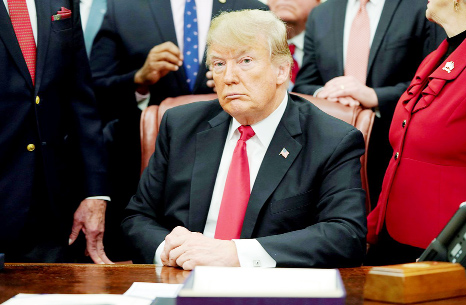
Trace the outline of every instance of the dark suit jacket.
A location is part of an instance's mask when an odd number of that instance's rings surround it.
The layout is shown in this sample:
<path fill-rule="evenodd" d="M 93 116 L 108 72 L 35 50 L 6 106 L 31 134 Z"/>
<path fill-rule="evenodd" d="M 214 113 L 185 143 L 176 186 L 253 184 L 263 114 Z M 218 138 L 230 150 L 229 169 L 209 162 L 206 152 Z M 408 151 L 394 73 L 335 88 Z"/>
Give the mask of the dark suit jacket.
<path fill-rule="evenodd" d="M 280 267 L 339 267 L 361 265 L 365 250 L 365 194 L 361 187 L 359 158 L 365 152 L 362 134 L 351 126 L 324 113 L 306 100 L 294 96 L 289 101 L 283 117 L 279 124 L 262 163 L 251 194 L 241 234 L 242 239 L 256 238 Z M 127 207 L 127 216 L 122 225 L 134 250 L 134 262 L 152 263 L 158 246 L 175 226 L 183 226 L 192 231 L 203 232 L 220 161 L 231 118 L 220 106 L 217 100 L 176 107 L 167 111 L 162 121 L 154 155 L 143 175 L 137 192 Z M 284 146 L 290 153 L 286 159 L 279 155 Z"/>
<path fill-rule="evenodd" d="M 79 13 L 79 0 L 41 0 L 36 3 L 38 26 L 36 77 L 34 87 L 14 32 L 8 13 L 2 2 L 0 6 L 0 191 L 0 239 L 13 238 L 20 231 L 33 200 L 33 191 L 39 181 L 46 189 L 52 209 L 60 213 L 76 207 L 69 207 L 73 198 L 81 200 L 88 196 L 109 194 L 104 184 L 106 171 L 104 164 L 102 133 L 94 97 L 90 85 L 90 72 L 85 51 Z M 51 16 L 58 13 L 62 6 L 72 10 L 72 18 L 51 22 Z M 35 144 L 35 150 L 31 152 L 27 150 L 27 144 Z M 66 218 L 68 233 L 71 228 L 71 218 Z"/>
<path fill-rule="evenodd" d="M 107 12 L 100 30 L 95 39 L 91 55 L 91 66 L 97 98 L 106 120 L 118 118 L 120 113 L 126 113 L 130 108 L 136 108 L 134 75 L 143 65 L 150 50 L 155 46 L 168 41 L 178 44 L 169 0 L 136 0 L 132 1 L 122 0 L 109 0 Z M 150 104 L 158 104 L 166 98 L 182 95 L 192 94 L 186 82 L 186 74 L 183 66 L 178 71 L 169 73 L 150 88 L 151 96 Z M 213 0 L 212 17 L 216 16 L 222 11 L 228 11 L 244 9 L 266 9 L 267 6 L 256 0 L 229 0 L 224 3 Z M 203 58 L 194 89 L 194 94 L 214 93 L 212 88 L 207 87 L 205 75 L 208 69 Z"/>
<path fill-rule="evenodd" d="M 372 203 L 376 202 L 384 173 L 391 155 L 391 148 L 388 141 L 388 132 L 395 107 L 399 98 L 406 89 L 421 61 L 440 44 L 445 37 L 444 31 L 433 23 L 428 21 L 425 16 L 427 0 L 386 0 L 371 47 L 369 58 L 366 85 L 374 89 L 377 94 L 381 118 L 375 118 L 374 126 L 372 131 L 369 152 L 369 176 Z M 312 95 L 319 88 L 333 78 L 344 75 L 343 52 L 343 37 L 347 0 L 329 0 L 312 10 L 307 22 L 305 40 L 303 65 L 299 72 L 293 91 Z"/>

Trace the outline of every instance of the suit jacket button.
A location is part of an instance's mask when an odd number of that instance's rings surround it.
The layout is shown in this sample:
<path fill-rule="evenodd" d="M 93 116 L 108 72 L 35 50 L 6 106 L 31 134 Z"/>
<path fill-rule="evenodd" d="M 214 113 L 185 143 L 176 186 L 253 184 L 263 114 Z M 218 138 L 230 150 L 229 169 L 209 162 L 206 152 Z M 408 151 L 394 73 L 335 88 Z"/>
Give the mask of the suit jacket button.
<path fill-rule="evenodd" d="M 40 99 L 39 96 L 36 96 L 35 103 L 38 105 L 40 103 Z"/>
<path fill-rule="evenodd" d="M 402 127 L 403 129 L 406 125 L 407 121 L 405 119 L 402 123 Z"/>
<path fill-rule="evenodd" d="M 31 152 L 35 150 L 35 145 L 34 144 L 30 144 L 28 145 L 27 146 L 27 150 Z"/>
<path fill-rule="evenodd" d="M 397 152 L 394 157 L 395 160 L 397 160 L 399 156 L 399 152 Z"/>

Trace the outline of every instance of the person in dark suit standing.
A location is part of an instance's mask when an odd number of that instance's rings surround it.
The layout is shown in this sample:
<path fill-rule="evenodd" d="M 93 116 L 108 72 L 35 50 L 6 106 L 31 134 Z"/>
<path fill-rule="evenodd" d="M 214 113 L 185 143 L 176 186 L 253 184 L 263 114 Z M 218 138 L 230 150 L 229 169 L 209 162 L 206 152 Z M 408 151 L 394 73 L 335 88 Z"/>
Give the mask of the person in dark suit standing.
<path fill-rule="evenodd" d="M 94 83 L 94 88 L 104 124 L 104 135 L 110 158 L 109 167 L 112 191 L 111 195 L 113 202 L 114 216 L 111 221 L 118 220 L 119 226 L 124 208 L 136 190 L 140 175 L 141 164 L 140 137 L 139 125 L 141 112 L 147 105 L 160 104 L 165 98 L 191 94 L 201 94 L 214 92 L 207 86 L 206 69 L 204 56 L 205 42 L 211 18 L 223 11 L 260 8 L 267 10 L 267 6 L 256 0 L 230 0 L 226 1 L 212 0 L 193 1 L 179 0 L 138 0 L 134 1 L 118 0 L 109 0 L 107 4 L 108 9 L 100 30 L 95 39 L 90 60 Z M 197 43 L 185 41 L 184 33 L 188 34 L 188 31 L 196 32 Z M 195 4 L 196 12 L 191 15 L 185 14 L 185 8 L 189 7 L 189 3 Z M 118 252 L 120 239 L 116 239 L 115 243 L 109 243 L 108 247 L 116 246 L 114 252 Z"/>
<path fill-rule="evenodd" d="M 162 119 L 155 152 L 142 176 L 137 193 L 132 198 L 126 209 L 127 215 L 122 225 L 133 250 L 133 261 L 140 263 L 157 263 L 191 269 L 198 265 L 252 266 L 273 267 L 339 267 L 360 265 L 365 254 L 365 194 L 361 187 L 359 158 L 364 152 L 364 141 L 360 132 L 351 126 L 322 112 L 307 100 L 287 94 L 292 59 L 287 43 L 286 26 L 274 13 L 257 10 L 246 10 L 238 12 L 223 13 L 212 21 L 207 41 L 207 62 L 212 70 L 218 99 L 190 104 L 169 109 Z"/>
<path fill-rule="evenodd" d="M 104 217 L 108 192 L 106 184 L 106 170 L 101 125 L 90 83 L 90 72 L 86 56 L 79 14 L 79 0 L 43 0 L 36 6 L 34 1 L 18 0 L 4 0 L 0 7 L 0 114 L 0 252 L 5 252 L 6 261 L 27 262 L 69 262 L 68 244 L 74 242 L 81 230 L 85 233 L 87 241 L 87 251 L 95 263 L 110 263 L 104 252 L 102 241 L 104 228 Z"/>
<path fill-rule="evenodd" d="M 405 0 L 328 0 L 311 12 L 307 22 L 304 49 L 304 62 L 292 91 L 313 95 L 330 101 L 352 106 L 361 104 L 362 107 L 375 109 L 376 116 L 369 143 L 368 170 L 370 197 L 372 205 L 376 203 L 379 195 L 384 174 L 392 152 L 388 139 L 388 131 L 397 101 L 407 87 L 421 61 L 438 46 L 445 36 L 442 30 L 425 19 L 425 10 L 427 1 Z"/>

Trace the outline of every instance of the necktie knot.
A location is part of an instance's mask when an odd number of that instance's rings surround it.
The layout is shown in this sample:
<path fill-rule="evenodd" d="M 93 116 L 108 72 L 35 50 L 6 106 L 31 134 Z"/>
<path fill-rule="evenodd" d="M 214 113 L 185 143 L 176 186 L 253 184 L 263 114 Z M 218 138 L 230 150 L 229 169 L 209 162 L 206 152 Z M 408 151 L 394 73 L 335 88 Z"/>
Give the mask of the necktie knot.
<path fill-rule="evenodd" d="M 360 7 L 361 9 L 365 9 L 366 5 L 369 1 L 370 0 L 360 0 Z"/>
<path fill-rule="evenodd" d="M 243 125 L 239 127 L 238 130 L 240 133 L 241 134 L 240 139 L 241 140 L 245 142 L 249 140 L 249 139 L 255 135 L 255 133 L 251 126 L 249 125 Z"/>

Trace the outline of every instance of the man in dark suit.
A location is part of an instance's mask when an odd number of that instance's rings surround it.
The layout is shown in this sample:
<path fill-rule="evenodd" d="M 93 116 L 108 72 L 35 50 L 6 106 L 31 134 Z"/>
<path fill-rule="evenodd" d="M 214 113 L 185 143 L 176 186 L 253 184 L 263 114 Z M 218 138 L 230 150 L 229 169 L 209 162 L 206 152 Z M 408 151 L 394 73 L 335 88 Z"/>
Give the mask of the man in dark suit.
<path fill-rule="evenodd" d="M 366 108 L 373 108 L 377 114 L 370 139 L 368 161 L 369 186 L 372 204 L 376 204 L 387 164 L 393 152 L 388 141 L 388 132 L 396 103 L 406 89 L 422 59 L 437 47 L 445 35 L 439 31 L 437 26 L 425 19 L 426 1 L 404 0 L 371 0 L 366 6 L 370 22 L 371 39 L 365 84 L 354 77 L 345 73 L 346 57 L 351 26 L 361 1 L 354 0 L 329 0 L 312 10 L 307 22 L 304 51 L 305 55 L 303 66 L 300 70 L 293 91 L 312 95 L 348 105 L 360 104 Z"/>
<path fill-rule="evenodd" d="M 6 252 L 6 261 L 33 262 L 68 262 L 68 244 L 73 243 L 82 229 L 86 236 L 88 253 L 96 263 L 109 263 L 102 246 L 106 200 L 108 195 L 101 125 L 90 83 L 90 72 L 86 56 L 79 14 L 79 0 L 43 0 L 36 6 L 20 0 L 4 0 L 0 8 L 0 108 L 0 252 Z"/>
<path fill-rule="evenodd" d="M 351 126 L 324 113 L 304 99 L 287 94 L 292 57 L 287 45 L 286 25 L 272 13 L 257 10 L 223 13 L 213 20 L 208 37 L 207 61 L 212 70 L 218 96 L 217 100 L 195 103 L 168 110 L 163 117 L 155 152 L 142 176 L 138 191 L 127 207 L 127 216 L 121 224 L 133 249 L 135 262 L 150 263 L 154 262 L 191 269 L 198 265 L 253 266 L 272 267 L 336 267 L 361 265 L 365 250 L 365 230 L 364 192 L 361 188 L 359 157 L 364 153 L 364 143 L 361 133 Z"/>
<path fill-rule="evenodd" d="M 186 55 L 184 51 L 184 16 L 185 0 L 138 0 L 134 1 L 120 0 L 109 0 L 107 12 L 100 30 L 95 39 L 91 55 L 91 66 L 96 96 L 105 126 L 104 133 L 110 159 L 109 166 L 113 204 L 109 212 L 113 214 L 111 221 L 118 220 L 118 227 L 122 219 L 121 215 L 131 196 L 135 193 L 140 175 L 140 139 L 139 124 L 141 112 L 147 105 L 158 104 L 166 98 L 182 95 L 212 93 L 212 89 L 207 87 L 206 68 L 204 56 L 205 39 L 211 19 L 222 11 L 229 11 L 241 9 L 268 8 L 257 0 L 230 0 L 226 1 L 210 0 L 197 1 L 198 49 L 198 59 L 199 67 L 194 86 L 190 88 L 183 59 Z M 120 239 L 117 235 L 115 242 L 107 243 L 107 248 L 114 252 L 121 251 Z"/>

